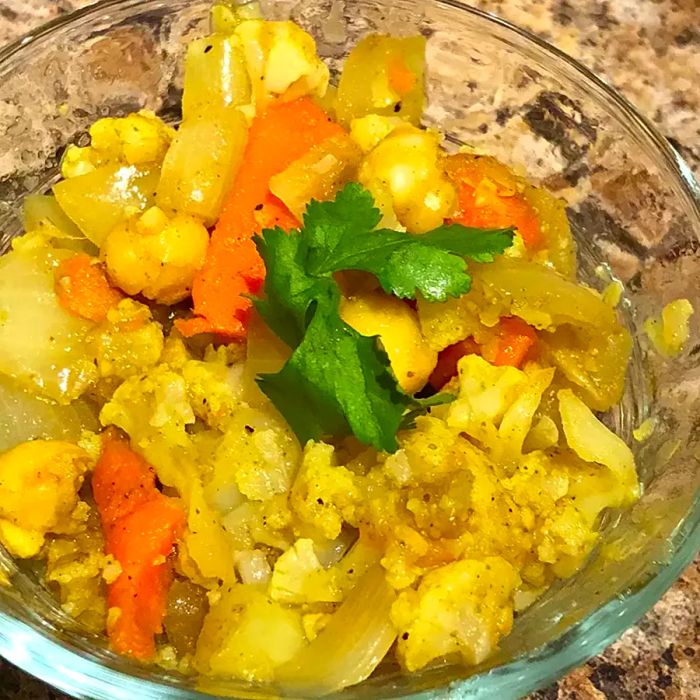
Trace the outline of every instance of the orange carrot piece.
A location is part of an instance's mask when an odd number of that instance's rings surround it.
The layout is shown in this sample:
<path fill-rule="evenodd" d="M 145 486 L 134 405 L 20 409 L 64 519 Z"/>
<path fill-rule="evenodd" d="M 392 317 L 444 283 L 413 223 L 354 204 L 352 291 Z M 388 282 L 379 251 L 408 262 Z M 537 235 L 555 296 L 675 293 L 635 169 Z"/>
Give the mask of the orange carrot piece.
<path fill-rule="evenodd" d="M 517 368 L 521 367 L 529 354 L 536 344 L 537 340 L 536 330 L 518 317 L 504 317 L 500 319 L 499 336 L 493 364 L 497 366 L 512 366 Z"/>
<path fill-rule="evenodd" d="M 274 104 L 253 119 L 243 160 L 212 237 L 205 264 L 194 280 L 193 295 L 195 318 L 176 321 L 177 330 L 187 336 L 203 332 L 210 332 L 231 338 L 245 337 L 251 304 L 246 295 L 253 295 L 259 290 L 264 278 L 264 267 L 251 238 L 265 227 L 278 226 L 286 231 L 297 227 L 299 223 L 282 202 L 269 192 L 269 183 L 272 176 L 281 172 L 316 145 L 331 137 L 344 133 L 342 127 L 331 121 L 325 112 L 307 96 L 293 101 Z"/>
<path fill-rule="evenodd" d="M 154 471 L 150 465 L 139 455 L 114 430 L 107 430 L 103 437 L 102 452 L 92 476 L 93 494 L 101 517 L 106 543 L 106 552 L 115 558 L 122 570 L 117 579 L 108 586 L 108 606 L 118 610 L 115 619 L 111 620 L 107 631 L 112 647 L 118 652 L 145 661 L 153 658 L 155 651 L 155 635 L 161 631 L 166 608 L 167 594 L 172 575 L 167 559 L 185 527 L 185 513 L 177 500 L 165 496 L 156 488 Z"/>
<path fill-rule="evenodd" d="M 458 164 L 452 171 L 452 176 L 456 181 L 458 192 L 458 201 L 459 213 L 453 220 L 465 226 L 481 228 L 504 228 L 512 226 L 516 227 L 526 246 L 535 248 L 543 241 L 539 220 L 535 212 L 522 195 L 514 191 L 503 192 L 496 181 L 491 180 L 488 167 L 479 158 Z"/>
<path fill-rule="evenodd" d="M 122 292 L 111 285 L 103 265 L 97 259 L 85 254 L 79 254 L 61 262 L 55 272 L 55 289 L 60 305 L 72 314 L 92 321 L 99 322 L 105 319 L 108 311 L 119 303 L 125 296 Z"/>
<path fill-rule="evenodd" d="M 432 387 L 436 390 L 440 390 L 446 384 L 458 373 L 458 363 L 461 358 L 470 354 L 480 354 L 480 346 L 473 338 L 469 337 L 444 349 L 439 353 L 437 363 L 430 377 L 429 382 Z"/>

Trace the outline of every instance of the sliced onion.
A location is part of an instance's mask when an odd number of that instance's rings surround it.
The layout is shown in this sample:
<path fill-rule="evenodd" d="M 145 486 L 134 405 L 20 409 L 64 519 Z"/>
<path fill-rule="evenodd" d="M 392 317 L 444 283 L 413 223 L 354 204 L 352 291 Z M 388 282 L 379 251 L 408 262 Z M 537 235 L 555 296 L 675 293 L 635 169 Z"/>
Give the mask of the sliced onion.
<path fill-rule="evenodd" d="M 276 671 L 276 683 L 282 690 L 303 697 L 322 696 L 356 684 L 368 678 L 390 649 L 396 637 L 396 631 L 390 619 L 390 611 L 396 595 L 386 580 L 383 568 L 376 563 L 361 579 L 318 636 L 296 656 Z"/>

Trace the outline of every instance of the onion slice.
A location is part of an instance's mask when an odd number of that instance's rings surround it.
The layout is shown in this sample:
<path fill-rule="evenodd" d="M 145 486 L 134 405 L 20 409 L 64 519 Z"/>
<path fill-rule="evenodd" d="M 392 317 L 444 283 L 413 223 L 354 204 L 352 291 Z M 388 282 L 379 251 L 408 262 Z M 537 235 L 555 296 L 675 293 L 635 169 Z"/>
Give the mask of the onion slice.
<path fill-rule="evenodd" d="M 389 650 L 397 635 L 390 618 L 391 607 L 396 595 L 386 580 L 383 568 L 377 563 L 363 576 L 317 637 L 294 657 L 276 671 L 276 684 L 286 692 L 292 692 L 302 697 L 322 696 L 363 681 L 373 672 Z"/>

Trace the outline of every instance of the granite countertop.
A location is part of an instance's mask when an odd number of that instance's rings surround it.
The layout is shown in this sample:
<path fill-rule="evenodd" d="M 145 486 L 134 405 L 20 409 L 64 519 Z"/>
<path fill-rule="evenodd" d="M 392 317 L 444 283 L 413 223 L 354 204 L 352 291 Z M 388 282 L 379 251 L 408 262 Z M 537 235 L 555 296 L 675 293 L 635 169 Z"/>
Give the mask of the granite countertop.
<path fill-rule="evenodd" d="M 700 1 L 691 0 L 471 0 L 473 4 L 535 32 L 588 66 L 618 89 L 644 113 L 654 121 L 700 178 Z M 700 696 L 700 556 L 648 615 L 599 656 L 550 687 L 531 696 L 530 700 L 697 700 Z M 59 15 L 91 4 L 90 0 L 0 0 L 0 45 Z M 0 700 L 60 700 L 65 697 L 0 660 Z"/>

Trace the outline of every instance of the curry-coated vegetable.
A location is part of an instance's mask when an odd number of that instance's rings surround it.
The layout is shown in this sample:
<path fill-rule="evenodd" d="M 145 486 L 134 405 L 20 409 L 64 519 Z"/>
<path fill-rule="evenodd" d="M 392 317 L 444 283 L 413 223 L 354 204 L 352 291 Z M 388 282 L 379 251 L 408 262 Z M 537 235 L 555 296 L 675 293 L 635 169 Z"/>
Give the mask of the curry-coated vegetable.
<path fill-rule="evenodd" d="M 332 199 L 342 186 L 356 177 L 362 154 L 359 148 L 349 136 L 344 133 L 325 140 L 312 148 L 283 171 L 270 179 L 270 191 L 284 203 L 298 220 L 302 221 L 306 207 L 311 200 L 326 201 Z"/>
<path fill-rule="evenodd" d="M 142 211 L 153 204 L 160 175 L 159 167 L 148 165 L 121 165 L 117 164 L 98 167 L 90 172 L 58 182 L 53 188 L 54 195 L 62 209 L 91 241 L 100 247 L 108 234 L 131 213 Z"/>
<path fill-rule="evenodd" d="M 343 300 L 341 307 L 341 318 L 361 334 L 369 336 L 378 336 L 382 346 L 389 356 L 392 370 L 401 388 L 407 393 L 412 394 L 423 388 L 435 366 L 437 359 L 437 354 L 426 342 L 422 335 L 416 312 L 408 306 L 405 302 L 380 292 L 376 292 Z"/>
<path fill-rule="evenodd" d="M 168 589 L 171 581 L 171 571 L 167 559 L 184 526 L 184 513 L 178 501 L 161 494 L 155 487 L 155 475 L 151 467 L 112 429 L 103 436 L 102 451 L 92 476 L 92 489 L 105 533 L 106 551 L 114 557 L 121 567 L 121 572 L 108 588 L 108 634 L 113 647 L 120 652 L 141 660 L 150 660 L 155 652 L 154 634 L 161 632 L 166 609 Z"/>
<path fill-rule="evenodd" d="M 103 266 L 98 259 L 85 254 L 80 254 L 60 261 L 55 273 L 55 289 L 58 300 L 62 307 L 71 313 L 87 320 L 98 322 L 105 319 L 109 310 L 117 305 L 125 297 L 122 293 L 110 284 Z"/>
<path fill-rule="evenodd" d="M 234 37 L 221 34 L 214 34 L 194 41 L 188 45 L 185 60 L 182 107 L 183 121 L 199 117 L 213 110 L 217 112 L 223 108 L 247 104 L 251 96 L 251 85 L 246 69 L 245 58 L 239 42 Z"/>
<path fill-rule="evenodd" d="M 83 450 L 71 443 L 52 440 L 37 440 L 23 443 L 0 455 L 0 541 L 13 555 L 21 557 L 31 557 L 38 554 L 48 533 L 67 533 L 76 532 L 87 514 L 87 508 L 79 504 L 78 493 L 89 465 L 89 457 Z"/>
<path fill-rule="evenodd" d="M 400 117 L 417 126 L 422 118 L 424 102 L 425 38 L 421 36 L 400 38 L 380 35 L 371 35 L 361 40 L 348 55 L 339 83 L 335 107 L 338 120 L 348 126 L 353 119 L 371 114 Z"/>
<path fill-rule="evenodd" d="M 209 241 L 208 231 L 199 220 L 187 214 L 177 214 L 170 218 L 159 207 L 152 207 L 137 219 L 130 219 L 112 230 L 103 245 L 102 252 L 110 278 L 115 285 L 129 294 L 133 295 L 141 293 L 146 297 L 164 304 L 173 304 L 189 296 L 195 274 L 204 263 Z"/>
<path fill-rule="evenodd" d="M 0 372 L 14 379 L 19 385 L 65 405 L 82 394 L 96 381 L 97 375 L 90 349 L 83 340 L 92 326 L 91 322 L 76 317 L 61 306 L 55 293 L 55 270 L 60 261 L 75 254 L 47 248 L 42 238 L 36 239 L 27 237 L 17 239 L 14 250 L 0 258 Z"/>
<path fill-rule="evenodd" d="M 264 277 L 263 265 L 251 237 L 265 227 L 293 228 L 298 222 L 280 200 L 270 193 L 270 179 L 327 138 L 344 133 L 310 98 L 301 98 L 290 102 L 275 104 L 254 119 L 242 163 L 213 235 L 204 267 L 194 280 L 193 295 L 195 318 L 178 324 L 180 331 L 187 336 L 208 331 L 231 337 L 244 337 L 251 308 L 249 296 L 257 292 Z"/>
<path fill-rule="evenodd" d="M 395 128 L 367 155 L 360 168 L 358 179 L 374 194 L 375 182 L 383 185 L 390 194 L 393 208 L 399 220 L 411 233 L 422 233 L 440 226 L 452 211 L 455 203 L 455 188 L 445 176 L 439 162 L 439 138 L 437 134 L 421 130 L 407 124 Z"/>

